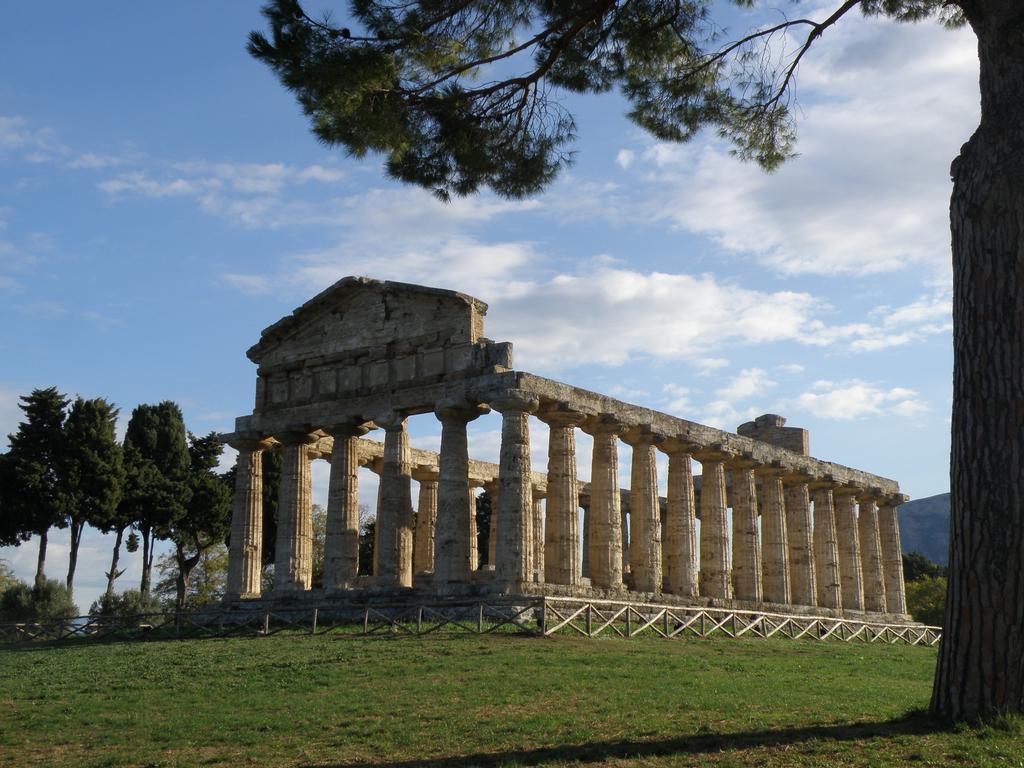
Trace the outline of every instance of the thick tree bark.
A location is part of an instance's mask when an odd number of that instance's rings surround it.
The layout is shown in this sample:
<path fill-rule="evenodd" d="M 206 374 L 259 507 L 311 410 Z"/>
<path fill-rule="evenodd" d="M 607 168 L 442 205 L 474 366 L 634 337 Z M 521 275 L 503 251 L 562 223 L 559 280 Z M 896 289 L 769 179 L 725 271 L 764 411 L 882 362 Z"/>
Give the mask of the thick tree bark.
<path fill-rule="evenodd" d="M 48 540 L 48 531 L 43 531 L 39 536 L 39 545 L 37 561 L 37 568 L 34 582 L 36 587 L 40 587 L 45 580 L 45 565 Z"/>
<path fill-rule="evenodd" d="M 108 581 L 105 595 L 109 598 L 113 593 L 115 580 L 125 572 L 122 570 L 118 570 L 120 551 L 124 532 L 124 528 L 119 528 L 116 533 L 115 543 L 113 549 L 110 569 L 106 574 Z"/>
<path fill-rule="evenodd" d="M 186 607 L 188 586 L 191 572 L 201 559 L 201 552 L 191 557 L 186 557 L 184 549 L 178 544 L 176 551 L 176 559 L 178 567 L 178 572 L 176 580 L 176 613 L 181 614 Z"/>
<path fill-rule="evenodd" d="M 933 713 L 943 718 L 972 721 L 996 714 L 1024 711 L 1024 410 L 1024 45 L 1024 10 L 1018 0 L 977 0 L 963 3 L 979 42 L 982 122 L 953 165 L 954 188 L 951 205 L 954 282 L 954 386 L 951 461 L 951 525 L 949 586 L 942 642 L 931 703 Z"/>
<path fill-rule="evenodd" d="M 69 594 L 73 594 L 73 586 L 74 578 L 77 566 L 77 561 L 80 544 L 84 526 L 84 522 L 78 520 L 72 519 L 70 530 L 69 560 L 66 584 Z"/>

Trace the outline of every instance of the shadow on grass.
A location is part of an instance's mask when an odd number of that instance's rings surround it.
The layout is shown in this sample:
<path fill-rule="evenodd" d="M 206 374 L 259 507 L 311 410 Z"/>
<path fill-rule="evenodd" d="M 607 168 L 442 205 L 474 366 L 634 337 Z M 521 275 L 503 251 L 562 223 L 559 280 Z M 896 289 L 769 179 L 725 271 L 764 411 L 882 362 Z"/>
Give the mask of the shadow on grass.
<path fill-rule="evenodd" d="M 886 721 L 801 727 L 787 729 L 725 733 L 703 733 L 656 741 L 622 741 L 600 742 L 534 749 L 460 755 L 422 759 L 392 761 L 384 760 L 308 764 L 320 768 L 461 768 L 465 766 L 500 766 L 512 764 L 535 765 L 547 762 L 566 763 L 597 763 L 614 759 L 637 759 L 707 754 L 756 748 L 776 748 L 817 741 L 853 741 L 907 735 L 921 735 L 949 730 L 949 726 L 932 719 L 925 710 L 915 710 L 901 717 Z"/>

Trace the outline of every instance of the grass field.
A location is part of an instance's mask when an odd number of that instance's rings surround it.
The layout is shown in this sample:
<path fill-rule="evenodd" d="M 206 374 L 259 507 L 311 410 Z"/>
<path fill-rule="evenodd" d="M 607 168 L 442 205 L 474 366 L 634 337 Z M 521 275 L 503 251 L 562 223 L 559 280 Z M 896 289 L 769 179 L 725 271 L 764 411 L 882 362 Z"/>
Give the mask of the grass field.
<path fill-rule="evenodd" d="M 363 638 L 347 636 L 278 635 L 273 637 L 34 648 L 0 651 L 0 766 L 357 766 L 566 765 L 596 763 L 613 766 L 728 765 L 1024 765 L 1024 730 L 1015 722 L 978 729 L 938 729 L 919 713 L 927 704 L 935 659 L 934 649 L 776 640 L 675 641 L 494 636 Z"/>

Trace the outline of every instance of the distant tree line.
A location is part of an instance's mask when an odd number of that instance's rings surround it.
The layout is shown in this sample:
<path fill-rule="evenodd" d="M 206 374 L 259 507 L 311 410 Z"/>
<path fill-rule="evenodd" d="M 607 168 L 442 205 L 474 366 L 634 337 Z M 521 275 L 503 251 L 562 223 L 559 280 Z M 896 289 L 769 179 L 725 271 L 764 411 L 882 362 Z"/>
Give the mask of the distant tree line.
<path fill-rule="evenodd" d="M 37 389 L 19 399 L 24 418 L 10 438 L 8 452 L 0 454 L 0 545 L 20 545 L 36 535 L 39 544 L 34 584 L 10 584 L 0 596 L 0 613 L 8 617 L 22 618 L 34 602 L 43 607 L 37 613 L 77 612 L 71 600 L 83 531 L 87 525 L 114 537 L 104 602 L 113 602 L 115 582 L 125 571 L 119 567 L 122 547 L 133 553 L 142 545 L 142 576 L 134 602 L 139 605 L 150 604 L 155 542 L 166 541 L 174 546 L 176 609 L 186 607 L 190 576 L 208 551 L 224 543 L 229 532 L 233 476 L 216 472 L 223 445 L 215 432 L 202 437 L 187 432 L 179 406 L 171 401 L 137 406 L 132 413 L 122 443 L 116 437 L 118 409 L 102 398 L 71 400 L 55 388 Z M 62 584 L 46 579 L 48 535 L 55 528 L 68 530 L 70 542 L 66 576 Z"/>

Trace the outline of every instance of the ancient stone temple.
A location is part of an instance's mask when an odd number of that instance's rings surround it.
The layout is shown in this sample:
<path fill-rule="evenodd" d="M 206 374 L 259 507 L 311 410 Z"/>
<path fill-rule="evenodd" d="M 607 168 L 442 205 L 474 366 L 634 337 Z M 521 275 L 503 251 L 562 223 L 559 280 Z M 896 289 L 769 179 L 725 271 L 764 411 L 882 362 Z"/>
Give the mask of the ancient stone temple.
<path fill-rule="evenodd" d="M 764 415 L 730 433 L 511 368 L 513 346 L 483 337 L 484 302 L 455 291 L 346 277 L 264 331 L 247 355 L 257 366 L 254 413 L 239 418 L 227 441 L 239 451 L 231 540 L 227 603 L 427 596 L 433 599 L 474 595 L 545 595 L 815 612 L 836 616 L 886 614 L 888 620 L 906 618 L 897 507 L 904 500 L 895 481 L 808 456 L 808 434 L 775 415 Z M 322 589 L 312 590 L 311 460 L 331 462 Z M 379 476 L 372 575 L 360 575 L 359 552 L 358 469 L 366 466 Z M 261 455 L 279 451 L 283 461 L 275 542 L 263 540 Z M 501 413 L 501 453 L 497 464 L 471 460 L 466 425 L 491 410 Z M 441 422 L 438 452 L 410 449 L 406 420 L 427 413 Z M 475 492 L 486 487 L 494 500 L 489 553 L 477 553 Z M 532 468 L 530 424 L 535 418 L 548 426 L 547 466 Z M 580 482 L 576 456 L 577 429 L 593 436 L 590 483 Z M 262 550 L 274 551 L 274 589 L 261 596 Z M 629 488 L 620 487 L 619 442 L 631 447 Z M 657 454 L 667 455 L 667 477 L 659 484 Z"/>

